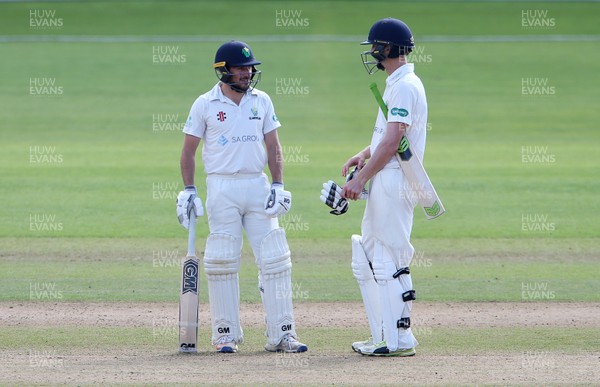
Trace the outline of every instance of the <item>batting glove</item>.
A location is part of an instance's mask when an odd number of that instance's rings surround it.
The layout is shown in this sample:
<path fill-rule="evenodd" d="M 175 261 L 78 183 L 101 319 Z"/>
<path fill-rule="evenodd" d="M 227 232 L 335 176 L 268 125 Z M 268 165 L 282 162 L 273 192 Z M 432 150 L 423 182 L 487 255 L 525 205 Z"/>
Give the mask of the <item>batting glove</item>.
<path fill-rule="evenodd" d="M 269 194 L 265 200 L 265 212 L 271 217 L 276 217 L 282 215 L 286 213 L 291 209 L 292 201 L 292 196 L 290 192 L 284 190 L 284 185 L 281 183 L 273 183 L 270 190 Z"/>
<path fill-rule="evenodd" d="M 347 212 L 349 205 L 348 201 L 340 196 L 342 191 L 341 187 L 331 180 L 327 181 L 329 182 L 323 184 L 323 189 L 321 190 L 321 194 L 320 198 L 322 202 L 323 202 L 332 209 L 331 214 L 336 215 L 341 215 Z"/>
<path fill-rule="evenodd" d="M 348 182 L 353 179 L 358 172 L 359 170 L 357 166 L 346 178 L 346 182 Z M 363 188 L 359 197 L 360 200 L 366 200 L 368 197 L 369 192 L 368 191 L 366 188 Z"/>
<path fill-rule="evenodd" d="M 190 215 L 193 209 L 195 211 L 196 217 L 204 216 L 204 210 L 201 199 L 197 195 L 197 191 L 195 186 L 186 186 L 184 190 L 179 193 L 177 197 L 177 205 L 176 209 L 179 222 L 184 228 L 189 229 Z"/>

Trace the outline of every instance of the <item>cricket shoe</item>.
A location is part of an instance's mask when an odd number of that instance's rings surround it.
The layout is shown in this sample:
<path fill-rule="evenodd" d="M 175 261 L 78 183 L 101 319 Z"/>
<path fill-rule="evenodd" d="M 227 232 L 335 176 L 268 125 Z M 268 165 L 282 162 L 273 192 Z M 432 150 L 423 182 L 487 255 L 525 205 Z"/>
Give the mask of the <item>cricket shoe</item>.
<path fill-rule="evenodd" d="M 360 347 L 358 352 L 363 355 L 370 356 L 376 356 L 393 357 L 391 356 L 405 357 L 414 356 L 416 353 L 415 348 L 403 349 L 399 349 L 392 351 L 388 349 L 386 341 L 381 341 L 381 342 L 368 346 Z"/>
<path fill-rule="evenodd" d="M 373 345 L 374 343 L 372 338 L 370 338 L 370 339 L 362 341 L 359 341 L 352 343 L 352 348 L 354 352 L 356 352 L 360 353 L 360 350 L 362 347 L 369 346 Z"/>
<path fill-rule="evenodd" d="M 308 350 L 308 346 L 298 341 L 295 337 L 290 334 L 286 334 L 277 345 L 269 344 L 265 345 L 265 349 L 270 352 L 277 352 L 294 353 L 305 352 Z"/>
<path fill-rule="evenodd" d="M 238 349 L 237 345 L 234 341 L 233 337 L 231 336 L 221 336 L 217 341 L 215 347 L 217 352 L 224 353 L 236 353 Z"/>

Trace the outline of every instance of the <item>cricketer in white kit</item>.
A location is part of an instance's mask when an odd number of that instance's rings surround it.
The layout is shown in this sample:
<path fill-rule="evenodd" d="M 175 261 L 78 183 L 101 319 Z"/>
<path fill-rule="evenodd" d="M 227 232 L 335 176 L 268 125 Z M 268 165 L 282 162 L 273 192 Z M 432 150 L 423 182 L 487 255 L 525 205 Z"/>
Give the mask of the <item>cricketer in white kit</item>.
<path fill-rule="evenodd" d="M 291 193 L 283 189 L 283 155 L 277 132 L 280 125 L 269 95 L 253 87 L 260 81 L 261 72 L 254 67 L 262 63 L 255 59 L 249 45 L 239 41 L 230 41 L 220 46 L 215 57 L 214 67 L 219 81 L 211 90 L 197 98 L 193 104 L 183 131 L 185 135 L 181 159 L 181 170 L 185 188 L 178 196 L 178 217 L 183 226 L 187 228 L 191 209 L 202 207 L 194 183 L 195 155 L 199 142 L 203 139 L 202 160 L 206 174 L 207 197 L 206 206 L 210 234 L 207 239 L 203 261 L 207 279 L 212 325 L 212 343 L 218 352 L 233 353 L 243 341 L 243 332 L 240 322 L 239 270 L 244 229 L 256 260 L 260 293 L 266 316 L 267 352 L 304 352 L 308 347 L 297 340 L 292 304 L 291 265 L 290 252 L 284 231 L 279 225 L 277 216 L 288 212 L 292 203 Z M 273 182 L 269 184 L 268 177 L 262 170 L 268 165 Z"/>
<path fill-rule="evenodd" d="M 352 348 L 363 355 L 376 356 L 413 356 L 418 343 L 411 330 L 410 313 L 415 294 L 410 273 L 410 266 L 414 251 L 410 238 L 413 221 L 413 212 L 417 202 L 412 189 L 401 168 L 396 154 L 402 136 L 407 136 L 413 151 L 423 160 L 426 137 L 427 115 L 427 103 L 423 84 L 414 72 L 414 65 L 405 61 L 414 46 L 412 33 L 406 24 L 397 19 L 387 18 L 375 23 L 370 30 L 368 40 L 362 43 L 371 45 L 371 49 L 363 53 L 363 62 L 370 75 L 378 69 L 386 71 L 388 75 L 383 99 L 389 109 L 387 117 L 379 110 L 370 145 L 348 160 L 341 169 L 345 177 L 352 167 L 358 167 L 358 171 L 343 187 L 341 197 L 353 200 L 359 199 L 366 184 L 370 181 L 369 193 L 361 227 L 362 236 L 352 235 L 352 269 L 361 291 L 371 330 L 371 339 L 353 343 Z"/>

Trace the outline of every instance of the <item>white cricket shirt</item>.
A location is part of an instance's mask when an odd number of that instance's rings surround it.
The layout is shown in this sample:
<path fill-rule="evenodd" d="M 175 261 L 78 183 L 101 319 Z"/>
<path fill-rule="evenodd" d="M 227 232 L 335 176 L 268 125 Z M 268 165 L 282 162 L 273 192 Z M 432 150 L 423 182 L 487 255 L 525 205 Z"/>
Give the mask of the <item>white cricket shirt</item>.
<path fill-rule="evenodd" d="M 265 168 L 267 161 L 266 151 L 264 145 L 264 135 L 281 126 L 275 114 L 271 99 L 266 93 L 256 89 L 246 92 L 238 106 L 223 94 L 218 82 L 210 91 L 198 97 L 192 105 L 189 116 L 183 130 L 184 133 L 203 139 L 202 157 L 205 173 L 213 174 L 260 173 Z"/>
<path fill-rule="evenodd" d="M 373 155 L 377 147 L 386 133 L 387 127 L 387 122 L 401 122 L 408 125 L 406 135 L 409 141 L 412 152 L 418 155 L 421 160 L 423 160 L 426 140 L 427 118 L 427 103 L 425 91 L 422 83 L 420 79 L 414 72 L 414 63 L 408 63 L 403 65 L 387 77 L 385 90 L 382 97 L 388 108 L 388 115 L 387 120 L 380 108 L 379 110 L 370 147 L 371 155 Z M 388 163 L 388 165 L 398 165 L 397 157 L 393 156 Z"/>

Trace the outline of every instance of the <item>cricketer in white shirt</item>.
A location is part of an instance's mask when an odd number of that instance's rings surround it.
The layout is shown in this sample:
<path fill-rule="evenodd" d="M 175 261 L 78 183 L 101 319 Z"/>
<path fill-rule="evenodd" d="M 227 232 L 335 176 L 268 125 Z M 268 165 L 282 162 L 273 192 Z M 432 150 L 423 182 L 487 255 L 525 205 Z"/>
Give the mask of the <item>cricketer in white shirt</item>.
<path fill-rule="evenodd" d="M 370 30 L 368 40 L 361 44 L 371 44 L 371 50 L 363 52 L 363 62 L 369 74 L 373 74 L 373 64 L 387 73 L 386 84 L 383 100 L 389 110 L 386 118 L 379 108 L 370 145 L 348 159 L 341 169 L 345 177 L 354 165 L 360 170 L 343 187 L 341 197 L 353 200 L 359 199 L 367 183 L 369 191 L 361 226 L 361 235 L 352 235 L 352 269 L 361 291 L 371 331 L 371 340 L 354 342 L 352 348 L 363 355 L 376 356 L 413 356 L 418 343 L 410 327 L 410 314 L 415 294 L 409 268 L 414 252 L 410 239 L 416 202 L 409 182 L 399 164 L 396 155 L 402 136 L 407 135 L 411 148 L 422 160 L 425 148 L 427 121 L 427 100 L 422 82 L 414 72 L 414 65 L 407 62 L 406 56 L 414 45 L 412 34 L 405 22 L 387 17 L 375 23 Z"/>
<path fill-rule="evenodd" d="M 291 193 L 283 189 L 283 157 L 277 131 L 280 125 L 269 96 L 254 87 L 261 77 L 255 66 L 261 63 L 255 59 L 249 46 L 239 41 L 232 41 L 222 45 L 217 52 L 214 65 L 219 81 L 212 89 L 195 100 L 183 130 L 185 136 L 181 159 L 181 171 L 186 188 L 178 198 L 178 215 L 183 226 L 189 223 L 189 208 L 203 208 L 194 184 L 196 150 L 202 141 L 202 160 L 206 176 L 206 209 L 210 233 L 206 241 L 203 262 L 207 278 L 212 328 L 212 343 L 218 352 L 237 352 L 237 344 L 244 342 L 240 320 L 239 272 L 244 230 L 255 256 L 258 272 L 258 285 L 266 316 L 267 351 L 304 352 L 308 347 L 296 339 L 291 286 L 291 256 L 284 229 L 280 228 L 277 216 L 285 214 L 291 207 Z M 263 170 L 269 167 L 272 185 Z"/>
<path fill-rule="evenodd" d="M 198 97 L 192 105 L 188 119 L 183 129 L 184 133 L 203 139 L 202 158 L 204 169 L 207 175 L 216 174 L 230 175 L 239 174 L 253 174 L 262 173 L 267 163 L 267 158 L 264 146 L 264 135 L 281 126 L 275 113 L 272 102 L 268 95 L 262 91 L 254 89 L 243 96 L 240 105 L 237 105 L 223 94 L 218 83 L 208 92 Z"/>

